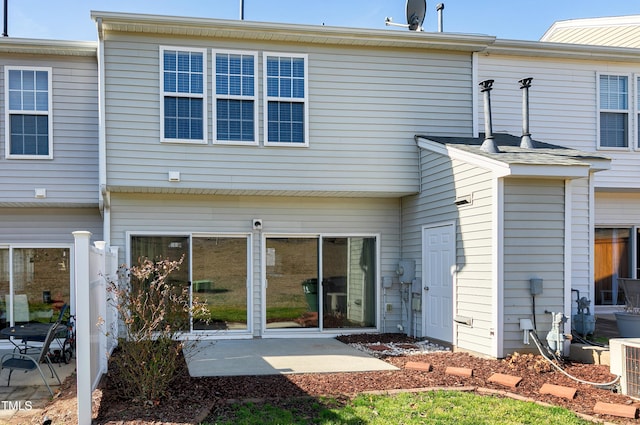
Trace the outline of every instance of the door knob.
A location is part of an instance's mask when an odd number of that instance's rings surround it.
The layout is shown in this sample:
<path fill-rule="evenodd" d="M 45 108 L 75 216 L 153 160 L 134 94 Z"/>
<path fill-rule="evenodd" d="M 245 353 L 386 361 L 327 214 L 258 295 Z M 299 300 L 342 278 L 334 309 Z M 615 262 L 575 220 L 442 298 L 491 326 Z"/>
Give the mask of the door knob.
<path fill-rule="evenodd" d="M 425 286 L 422 288 L 426 291 L 428 291 L 430 289 L 429 286 Z"/>

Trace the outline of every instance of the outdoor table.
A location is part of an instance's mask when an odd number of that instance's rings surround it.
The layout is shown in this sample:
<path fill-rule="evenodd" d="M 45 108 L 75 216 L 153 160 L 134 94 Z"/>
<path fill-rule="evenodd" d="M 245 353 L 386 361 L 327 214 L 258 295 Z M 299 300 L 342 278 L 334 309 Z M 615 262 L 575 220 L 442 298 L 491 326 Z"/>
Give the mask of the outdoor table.
<path fill-rule="evenodd" d="M 4 328 L 0 330 L 0 334 L 9 338 L 13 345 L 23 354 L 30 348 L 28 344 L 31 341 L 37 341 L 41 342 L 44 341 L 51 326 L 56 326 L 61 327 L 62 325 L 58 323 L 40 323 L 37 322 L 33 323 L 28 323 Z"/>

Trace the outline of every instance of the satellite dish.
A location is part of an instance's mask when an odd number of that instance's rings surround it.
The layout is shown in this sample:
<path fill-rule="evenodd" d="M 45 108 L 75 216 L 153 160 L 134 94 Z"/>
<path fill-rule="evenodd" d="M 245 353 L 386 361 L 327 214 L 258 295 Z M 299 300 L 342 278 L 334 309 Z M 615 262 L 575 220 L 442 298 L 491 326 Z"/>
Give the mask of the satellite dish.
<path fill-rule="evenodd" d="M 422 31 L 422 25 L 424 21 L 426 14 L 426 0 L 407 0 L 406 5 L 406 13 L 407 23 L 410 31 Z"/>

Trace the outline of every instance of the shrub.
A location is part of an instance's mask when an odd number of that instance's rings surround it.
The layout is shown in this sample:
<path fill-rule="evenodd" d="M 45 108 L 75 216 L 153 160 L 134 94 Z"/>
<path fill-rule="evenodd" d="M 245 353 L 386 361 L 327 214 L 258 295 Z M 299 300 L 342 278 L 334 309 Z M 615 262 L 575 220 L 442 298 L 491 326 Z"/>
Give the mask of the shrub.
<path fill-rule="evenodd" d="M 121 266 L 118 281 L 109 281 L 107 285 L 109 301 L 119 314 L 123 336 L 118 340 L 118 346 L 110 360 L 109 383 L 119 396 L 130 400 L 153 404 L 166 395 L 172 380 L 182 362 L 181 352 L 182 344 L 178 339 L 179 333 L 188 329 L 190 315 L 202 316 L 206 310 L 206 305 L 199 303 L 197 299 L 190 301 L 188 285 L 184 282 L 171 281 L 168 276 L 180 267 L 182 260 L 176 261 L 160 258 L 154 261 L 144 258 L 129 269 L 125 266 Z"/>

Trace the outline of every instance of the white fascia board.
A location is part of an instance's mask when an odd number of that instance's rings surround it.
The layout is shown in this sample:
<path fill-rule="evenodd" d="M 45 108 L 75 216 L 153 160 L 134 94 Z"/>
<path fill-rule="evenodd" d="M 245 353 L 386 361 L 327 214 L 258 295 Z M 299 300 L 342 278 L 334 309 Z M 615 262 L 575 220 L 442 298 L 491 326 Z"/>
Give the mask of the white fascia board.
<path fill-rule="evenodd" d="M 97 53 L 97 42 L 93 41 L 75 41 L 57 40 L 35 39 L 21 38 L 5 37 L 0 39 L 0 53 L 30 54 L 45 55 L 81 56 L 92 57 L 96 57 Z"/>
<path fill-rule="evenodd" d="M 612 160 L 608 159 L 585 158 L 584 161 L 589 163 L 591 166 L 591 171 L 594 172 L 609 170 L 611 169 L 611 161 Z"/>
<path fill-rule="evenodd" d="M 589 164 L 579 165 L 542 165 L 520 164 L 510 164 L 509 167 L 511 171 L 510 176 L 517 177 L 557 178 L 574 179 L 588 177 L 590 168 Z"/>
<path fill-rule="evenodd" d="M 494 174 L 498 177 L 510 175 L 509 169 L 509 165 L 503 162 L 495 160 L 478 155 L 449 146 L 421 137 L 416 137 L 417 142 L 419 147 L 439 154 L 447 156 L 453 159 L 457 159 L 465 162 L 494 172 Z"/>
<path fill-rule="evenodd" d="M 91 11 L 90 16 L 95 21 L 101 19 L 104 31 L 130 32 L 144 34 L 166 34 L 172 36 L 182 36 L 239 38 L 244 40 L 310 42 L 311 43 L 382 47 L 401 47 L 423 49 L 442 49 L 473 52 L 482 51 L 496 40 L 494 36 L 471 34 L 406 31 L 393 31 L 382 29 L 373 29 L 301 24 L 260 22 L 256 21 L 218 19 L 195 17 L 185 17 L 145 14 Z"/>

